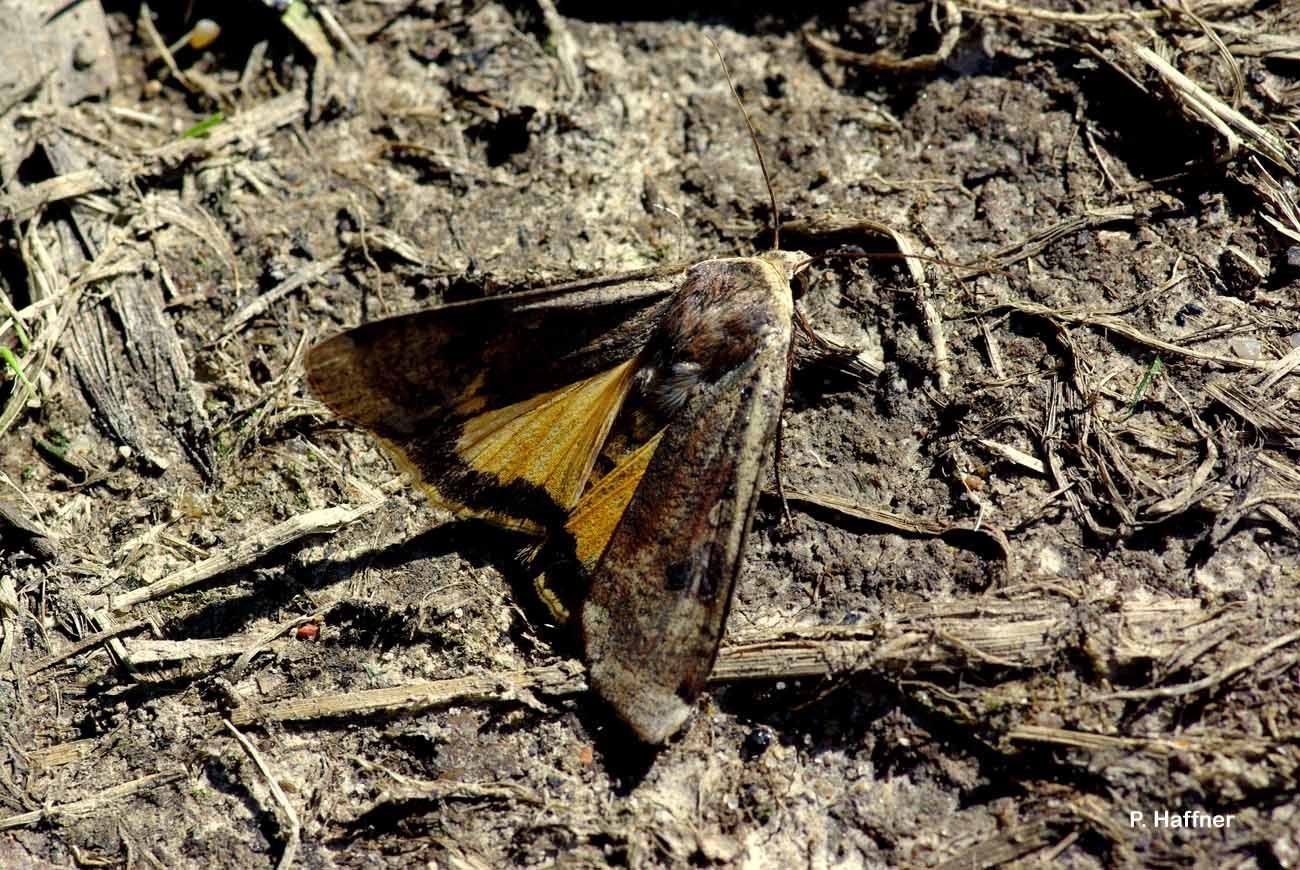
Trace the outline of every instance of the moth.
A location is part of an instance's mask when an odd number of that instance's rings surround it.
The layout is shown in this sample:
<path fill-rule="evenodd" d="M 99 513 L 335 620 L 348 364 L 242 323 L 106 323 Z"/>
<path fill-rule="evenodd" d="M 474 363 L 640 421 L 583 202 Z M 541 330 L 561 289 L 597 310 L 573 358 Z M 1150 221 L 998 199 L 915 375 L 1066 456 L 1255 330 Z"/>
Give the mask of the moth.
<path fill-rule="evenodd" d="M 446 305 L 363 324 L 314 346 L 305 360 L 311 389 L 336 415 L 369 430 L 439 503 L 454 511 L 534 535 L 540 541 L 528 554 L 540 595 L 558 621 L 577 624 L 593 687 L 640 740 L 663 743 L 683 726 L 716 658 L 759 494 L 771 464 L 797 335 L 791 280 L 810 258 L 799 252 L 776 250 L 756 256 L 705 260 L 682 270 L 650 270 Z"/>

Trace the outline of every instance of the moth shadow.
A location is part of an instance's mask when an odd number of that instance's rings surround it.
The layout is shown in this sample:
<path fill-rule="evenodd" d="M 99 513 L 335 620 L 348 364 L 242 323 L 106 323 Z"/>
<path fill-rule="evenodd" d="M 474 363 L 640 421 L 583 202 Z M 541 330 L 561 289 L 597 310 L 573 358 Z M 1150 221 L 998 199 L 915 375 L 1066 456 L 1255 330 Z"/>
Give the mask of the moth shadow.
<path fill-rule="evenodd" d="M 454 520 L 370 550 L 352 551 L 343 558 L 302 559 L 301 554 L 315 542 L 298 541 L 264 557 L 256 573 L 257 580 L 244 592 L 212 602 L 168 624 L 168 635 L 182 637 L 224 637 L 235 633 L 273 612 L 305 611 L 301 598 L 371 571 L 391 572 L 422 565 L 455 552 L 475 568 L 490 567 L 499 570 L 513 588 L 521 585 L 526 572 L 518 565 L 518 554 L 529 539 L 474 520 Z M 401 582 L 415 586 L 436 581 L 422 566 Z M 231 584 L 230 572 L 212 578 L 194 591 Z M 389 620 L 406 618 L 390 605 Z M 372 621 L 385 622 L 381 614 L 372 614 Z M 340 602 L 334 607 L 347 606 L 347 602 Z"/>
<path fill-rule="evenodd" d="M 689 726 L 666 745 L 649 745 L 637 738 L 594 693 L 589 691 L 583 697 L 575 714 L 592 741 L 612 783 L 613 791 L 620 796 L 628 796 L 646 779 L 659 757 L 671 747 L 673 741 L 679 740 L 690 731 Z"/>
<path fill-rule="evenodd" d="M 363 569 L 394 569 L 408 566 L 414 562 L 457 554 L 475 568 L 490 567 L 507 574 L 511 572 L 523 573 L 518 564 L 519 555 L 532 539 L 525 535 L 509 531 L 476 519 L 454 519 L 422 531 L 411 537 L 396 541 L 347 559 L 320 565 L 326 570 L 337 570 L 347 576 Z"/>
<path fill-rule="evenodd" d="M 718 708 L 754 729 L 788 745 L 825 750 L 839 749 L 859 745 L 880 721 L 898 709 L 903 700 L 899 692 L 885 680 L 859 674 L 855 678 L 832 684 L 820 679 L 768 680 L 734 684 L 714 689 L 712 697 Z M 758 742 L 752 732 L 746 740 L 746 752 L 752 753 L 751 743 Z"/>
<path fill-rule="evenodd" d="M 997 674 L 917 674 L 931 690 L 919 691 L 901 686 L 894 677 L 883 674 L 859 674 L 847 679 L 808 679 L 735 684 L 713 694 L 718 707 L 750 728 L 739 749 L 742 759 L 750 763 L 777 743 L 812 758 L 854 756 L 871 764 L 871 776 L 883 780 L 899 777 L 925 778 L 972 770 L 971 780 L 990 783 L 991 794 L 1001 795 L 1026 778 L 1061 776 L 1066 781 L 1078 781 L 1078 768 L 1062 761 L 1054 750 L 1022 749 L 1011 755 L 999 748 L 996 723 L 970 722 L 960 704 L 950 707 L 934 699 L 956 698 L 980 684 L 996 684 Z"/>

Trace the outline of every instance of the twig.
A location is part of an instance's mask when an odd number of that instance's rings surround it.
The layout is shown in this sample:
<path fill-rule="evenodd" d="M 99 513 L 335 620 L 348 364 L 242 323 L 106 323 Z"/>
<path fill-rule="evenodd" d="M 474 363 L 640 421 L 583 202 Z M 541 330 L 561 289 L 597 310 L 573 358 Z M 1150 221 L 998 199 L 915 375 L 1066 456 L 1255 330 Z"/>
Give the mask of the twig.
<path fill-rule="evenodd" d="M 172 52 L 169 48 L 154 24 L 152 11 L 147 3 L 140 3 L 137 21 L 138 28 L 177 81 L 188 90 L 193 90 L 192 83 L 178 66 Z"/>
<path fill-rule="evenodd" d="M 935 69 L 947 60 L 958 43 L 961 33 L 962 18 L 958 5 L 950 0 L 942 0 L 941 4 L 936 2 L 934 10 L 942 6 L 945 25 L 939 45 L 934 52 L 908 57 L 902 57 L 887 48 L 869 54 L 847 50 L 821 39 L 810 31 L 804 31 L 803 37 L 807 45 L 823 57 L 839 62 L 877 71 L 896 73 L 922 72 Z"/>
<path fill-rule="evenodd" d="M 286 844 L 280 859 L 277 863 L 277 868 L 287 868 L 292 866 L 300 844 L 301 826 L 296 812 L 261 754 L 253 743 L 228 720 L 222 720 L 225 726 L 252 760 L 266 781 L 274 798 L 287 818 Z"/>
<path fill-rule="evenodd" d="M 318 281 L 339 266 L 345 257 L 345 253 L 337 253 L 324 260 L 310 264 L 240 309 L 228 319 L 215 341 L 221 342 L 238 332 L 248 321 L 260 315 L 281 299 L 304 286 Z"/>
<path fill-rule="evenodd" d="M 183 779 L 186 772 L 182 769 L 172 769 L 138 778 L 104 790 L 93 796 L 72 802 L 14 815 L 0 819 L 0 831 L 31 825 L 41 821 L 68 817 L 72 818 L 90 815 L 106 808 L 109 804 L 140 792 L 166 785 Z"/>
<path fill-rule="evenodd" d="M 1087 25 L 1117 23 L 1140 22 L 1161 17 L 1166 14 L 1164 10 L 1149 10 L 1118 12 L 1079 13 L 1069 12 L 1060 12 L 1049 9 L 1021 5 L 995 0 L 964 0 L 959 5 L 969 11 L 1009 17 L 1025 18 L 1063 24 Z"/>
<path fill-rule="evenodd" d="M 997 379 L 1006 379 L 1006 374 L 998 342 L 985 318 L 978 316 L 977 321 L 986 349 L 990 368 Z"/>
<path fill-rule="evenodd" d="M 12 654 L 18 632 L 19 617 L 24 611 L 17 594 L 17 590 L 12 578 L 7 575 L 0 575 L 0 631 L 4 635 L 0 640 L 0 669 L 8 670 L 12 658 Z"/>
<path fill-rule="evenodd" d="M 1249 359 L 1201 351 L 1177 345 L 1140 331 L 1123 320 L 1113 315 L 1055 309 L 1036 303 L 1020 301 L 1008 301 L 994 305 L 994 310 L 1010 310 L 1025 314 L 1052 319 L 1067 323 L 1101 328 L 1118 334 L 1134 342 L 1169 354 L 1233 368 L 1263 370 L 1271 369 L 1276 361 Z"/>
<path fill-rule="evenodd" d="M 1021 725 L 1007 732 L 1005 739 L 1016 742 L 1042 743 L 1067 747 L 1091 752 L 1138 751 L 1161 756 L 1181 755 L 1192 751 L 1211 756 L 1226 753 L 1258 757 L 1275 748 L 1279 742 L 1263 738 L 1231 738 L 1178 736 L 1174 737 L 1125 737 L 1036 725 Z"/>
<path fill-rule="evenodd" d="M 39 210 L 52 203 L 74 198 L 110 187 L 109 183 L 98 169 L 93 168 L 69 172 L 28 186 L 17 188 L 0 203 L 0 212 L 6 219 L 17 222 L 29 219 Z"/>
<path fill-rule="evenodd" d="M 1142 700 L 1154 698 L 1172 698 L 1200 692 L 1218 685 L 1239 673 L 1253 667 L 1279 649 L 1300 641 L 1300 630 L 1296 630 L 1273 640 L 1253 653 L 1206 677 L 1190 683 L 1147 689 L 1112 692 L 1092 697 L 1088 700 L 1095 702 L 1114 700 Z"/>
<path fill-rule="evenodd" d="M 410 712 L 463 702 L 505 700 L 520 692 L 536 688 L 552 694 L 571 694 L 584 690 L 585 683 L 575 662 L 566 662 L 510 673 L 493 673 L 379 689 L 295 699 L 268 704 L 250 705 L 233 710 L 229 719 L 240 726 L 269 721 L 299 721 L 342 716 L 366 715 L 381 712 Z"/>
<path fill-rule="evenodd" d="M 516 783 L 502 782 L 478 783 L 444 779 L 426 780 L 404 775 L 383 765 L 355 755 L 352 760 L 365 770 L 382 774 L 394 780 L 399 786 L 396 790 L 384 790 L 389 793 L 388 801 L 416 798 L 479 800 L 506 800 L 538 806 L 546 805 L 544 799 L 534 790 Z"/>
<path fill-rule="evenodd" d="M 948 392 L 951 382 L 952 365 L 948 349 L 948 345 L 942 321 L 934 304 L 927 296 L 923 295 L 919 300 L 924 322 L 932 345 L 938 390 L 942 393 Z"/>
<path fill-rule="evenodd" d="M 231 680 L 239 680 L 255 655 L 279 637 L 301 626 L 319 619 L 319 614 L 310 614 L 292 618 L 279 624 L 249 645 L 240 654 L 230 669 L 229 675 Z"/>
<path fill-rule="evenodd" d="M 1070 819 L 1063 814 L 1054 814 L 1050 816 L 1018 825 L 964 850 L 954 857 L 937 866 L 937 870 L 970 870 L 974 868 L 989 868 L 1011 864 L 1035 851 L 1050 845 L 1073 827 Z"/>
<path fill-rule="evenodd" d="M 114 615 L 123 615 L 139 604 L 163 597 L 220 575 L 251 564 L 270 552 L 309 535 L 333 532 L 378 509 L 383 501 L 372 501 L 356 507 L 332 507 L 300 514 L 242 540 L 227 551 L 197 563 L 146 586 L 118 596 L 109 596 L 88 606 L 107 608 Z"/>
<path fill-rule="evenodd" d="M 1284 377 L 1300 367 L 1300 346 L 1298 346 L 1276 361 L 1271 370 L 1260 375 L 1254 384 L 1261 392 L 1268 390 Z"/>
<path fill-rule="evenodd" d="M 1057 241 L 1074 236 L 1080 231 L 1118 222 L 1133 221 L 1139 214 L 1133 207 L 1121 206 L 1093 210 L 1066 218 L 1022 240 L 1002 247 L 984 258 L 989 265 L 972 264 L 964 277 L 973 277 L 1003 268 L 1037 255 Z"/>
<path fill-rule="evenodd" d="M 41 659 L 27 668 L 25 674 L 28 678 L 61 662 L 76 656 L 105 642 L 124 635 L 133 633 L 147 627 L 149 623 L 145 620 L 135 620 L 115 626 L 110 629 L 89 635 L 76 642 L 66 649 Z"/>
<path fill-rule="evenodd" d="M 1254 151 L 1268 158 L 1291 175 L 1296 174 L 1294 149 L 1270 131 L 1252 121 L 1240 112 L 1223 102 L 1176 69 L 1156 52 L 1121 37 L 1120 43 L 1159 74 L 1183 99 L 1190 112 L 1220 132 L 1232 147 L 1243 140 L 1237 133 L 1244 134 L 1246 144 Z"/>
<path fill-rule="evenodd" d="M 1004 459 L 1040 475 L 1046 475 L 1047 469 L 1042 461 L 1014 447 L 984 438 L 980 438 L 977 442 Z"/>
<path fill-rule="evenodd" d="M 340 24 L 329 8 L 322 4 L 318 4 L 313 7 L 315 13 L 331 36 L 339 43 L 343 45 L 344 49 L 358 66 L 365 67 L 365 57 L 346 29 Z"/>
<path fill-rule="evenodd" d="M 936 520 L 926 517 L 909 517 L 890 511 L 827 494 L 787 490 L 786 495 L 790 503 L 825 509 L 845 517 L 875 524 L 906 534 L 949 539 L 956 537 L 972 535 L 991 545 L 1002 562 L 1002 574 L 1010 574 L 1013 570 L 1011 547 L 1003 531 L 991 526 L 969 527 Z"/>
<path fill-rule="evenodd" d="M 1219 379 L 1207 383 L 1205 387 L 1206 393 L 1256 428 L 1266 432 L 1273 432 L 1291 438 L 1300 438 L 1300 422 L 1279 410 L 1277 402 L 1251 395 L 1227 380 Z"/>

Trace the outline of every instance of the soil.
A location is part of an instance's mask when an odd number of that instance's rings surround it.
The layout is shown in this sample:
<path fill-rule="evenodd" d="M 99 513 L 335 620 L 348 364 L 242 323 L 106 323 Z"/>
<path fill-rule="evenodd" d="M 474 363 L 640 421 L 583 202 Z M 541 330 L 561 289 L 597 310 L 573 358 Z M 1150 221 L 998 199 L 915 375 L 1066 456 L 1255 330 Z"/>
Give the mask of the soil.
<path fill-rule="evenodd" d="M 1287 3 L 911 3 L 606 6 L 419 1 L 328 3 L 294 33 L 266 4 L 166 4 L 147 25 L 135 4 L 78 4 L 107 46 L 39 79 L 0 86 L 5 194 L 0 200 L 0 347 L 11 351 L 0 399 L 0 866 L 448 866 L 980 866 L 1039 861 L 1068 866 L 1300 866 L 1300 209 L 1297 204 L 1300 10 Z M 773 216 L 749 134 L 709 37 L 724 56 L 766 162 L 787 248 L 879 257 L 823 257 L 800 304 L 814 328 L 884 365 L 872 379 L 800 366 L 788 395 L 779 465 L 791 512 L 765 497 L 756 516 L 714 681 L 687 730 L 658 751 L 639 746 L 587 691 L 573 638 L 551 625 L 516 557 L 527 541 L 430 506 L 368 434 L 335 422 L 305 386 L 302 353 L 315 341 L 375 317 L 553 283 L 770 248 Z M 222 26 L 212 45 L 159 54 L 206 15 Z"/>

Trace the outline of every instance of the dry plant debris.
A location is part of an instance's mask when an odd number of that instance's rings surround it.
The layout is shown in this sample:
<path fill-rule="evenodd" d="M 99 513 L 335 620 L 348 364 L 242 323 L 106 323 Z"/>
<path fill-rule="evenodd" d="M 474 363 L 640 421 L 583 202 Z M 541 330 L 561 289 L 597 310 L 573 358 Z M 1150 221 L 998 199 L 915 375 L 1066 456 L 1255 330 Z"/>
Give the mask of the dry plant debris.
<path fill-rule="evenodd" d="M 1294 3 L 944 0 L 702 15 L 681 7 L 596 16 L 553 2 L 151 4 L 0 1 L 0 649 L 0 866 L 248 866 L 342 864 L 719 866 L 1300 865 L 1300 11 Z M 727 53 L 769 160 L 787 235 L 816 250 L 884 256 L 826 261 L 801 303 L 807 321 L 863 354 L 834 371 L 800 365 L 786 415 L 782 470 L 791 518 L 774 498 L 758 523 L 708 700 L 688 733 L 656 757 L 638 757 L 588 698 L 571 642 L 544 624 L 513 558 L 517 542 L 423 507 L 368 441 L 329 422 L 301 382 L 302 350 L 318 337 L 386 312 L 763 246 L 769 218 L 744 132 L 704 33 Z M 1156 827 L 1158 811 L 1232 816 L 1228 827 Z"/>

